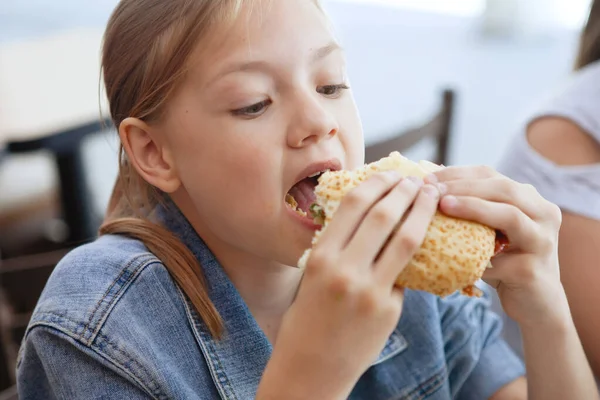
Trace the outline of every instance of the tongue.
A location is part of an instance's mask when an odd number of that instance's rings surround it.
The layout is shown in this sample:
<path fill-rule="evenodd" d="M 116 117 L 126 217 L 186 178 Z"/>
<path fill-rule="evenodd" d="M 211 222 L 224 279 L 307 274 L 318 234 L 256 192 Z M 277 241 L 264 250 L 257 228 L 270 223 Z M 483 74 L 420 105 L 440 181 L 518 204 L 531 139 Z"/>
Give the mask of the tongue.
<path fill-rule="evenodd" d="M 295 199 L 298 204 L 298 209 L 299 209 L 308 213 L 311 205 L 315 202 L 316 198 L 314 192 L 316 186 L 316 182 L 310 178 L 306 178 L 295 185 L 288 193 Z"/>

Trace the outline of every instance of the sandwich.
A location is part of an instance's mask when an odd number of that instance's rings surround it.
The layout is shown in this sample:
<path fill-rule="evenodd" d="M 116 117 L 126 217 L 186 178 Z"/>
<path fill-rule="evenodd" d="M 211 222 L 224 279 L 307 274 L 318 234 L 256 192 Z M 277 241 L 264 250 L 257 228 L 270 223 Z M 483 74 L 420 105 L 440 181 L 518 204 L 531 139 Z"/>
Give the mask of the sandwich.
<path fill-rule="evenodd" d="M 475 285 L 482 276 L 487 267 L 491 267 L 490 259 L 506 246 L 506 239 L 501 233 L 490 227 L 474 222 L 451 217 L 437 211 L 429 226 L 424 240 L 419 249 L 396 279 L 395 284 L 400 287 L 428 292 L 441 297 L 445 297 L 458 291 L 463 295 L 480 297 L 482 293 Z M 393 152 L 388 156 L 354 170 L 327 171 L 320 175 L 315 190 L 315 200 L 309 209 L 315 222 L 322 226 L 316 231 L 311 243 L 314 247 L 332 219 L 344 196 L 352 189 L 375 173 L 391 170 L 395 170 L 406 177 L 412 176 L 422 178 L 444 167 L 427 161 L 413 162 L 397 152 Z M 305 251 L 298 263 L 299 268 L 305 268 L 313 247 Z M 287 202 L 293 202 L 293 198 Z"/>

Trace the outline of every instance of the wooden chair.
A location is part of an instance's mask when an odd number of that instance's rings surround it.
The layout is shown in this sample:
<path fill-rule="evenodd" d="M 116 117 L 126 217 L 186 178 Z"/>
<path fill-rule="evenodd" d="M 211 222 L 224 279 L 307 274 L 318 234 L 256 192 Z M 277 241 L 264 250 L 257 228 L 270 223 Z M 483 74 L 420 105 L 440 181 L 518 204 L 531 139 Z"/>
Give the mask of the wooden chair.
<path fill-rule="evenodd" d="M 15 384 L 15 374 L 16 362 L 20 345 L 33 311 L 49 277 L 56 265 L 71 249 L 64 248 L 50 252 L 1 260 L 0 261 L 0 345 L 5 355 L 6 362 L 0 368 L 8 372 L 10 384 Z"/>
<path fill-rule="evenodd" d="M 99 50 L 102 44 L 103 29 L 91 28 L 78 28 L 53 34 L 13 41 L 0 41 L 0 194 L 0 256 L 4 258 L 54 250 L 70 243 L 81 243 L 95 237 L 100 217 L 95 215 L 87 185 L 82 149 L 84 140 L 97 133 L 105 132 L 104 121 L 99 114 L 109 109 L 106 97 L 99 92 L 98 80 L 101 75 Z"/>
<path fill-rule="evenodd" d="M 405 152 L 422 141 L 429 138 L 435 140 L 436 144 L 436 149 L 434 158 L 430 161 L 439 164 L 448 165 L 449 161 L 449 148 L 451 132 L 451 124 L 454 111 L 455 93 L 452 89 L 447 89 L 442 92 L 442 98 L 441 107 L 429 121 L 422 125 L 400 133 L 388 139 L 366 146 L 365 158 L 367 163 L 377 160 L 388 155 L 393 151 Z"/>
<path fill-rule="evenodd" d="M 0 391 L 0 400 L 17 400 L 19 399 L 16 385 L 14 385 L 4 390 Z"/>

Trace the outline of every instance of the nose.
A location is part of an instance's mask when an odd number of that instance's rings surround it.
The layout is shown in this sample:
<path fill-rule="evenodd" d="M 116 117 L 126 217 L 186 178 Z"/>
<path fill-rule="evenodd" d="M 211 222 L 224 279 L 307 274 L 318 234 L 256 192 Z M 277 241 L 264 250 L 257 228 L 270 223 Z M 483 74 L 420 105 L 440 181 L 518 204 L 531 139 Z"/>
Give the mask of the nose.
<path fill-rule="evenodd" d="M 324 139 L 331 138 L 337 134 L 339 127 L 336 119 L 323 103 L 332 100 L 323 98 L 318 98 L 319 94 L 312 96 L 309 94 L 303 97 L 296 105 L 295 116 L 291 121 L 288 131 L 287 141 L 290 147 L 299 148 L 306 146 L 310 144 L 317 143 Z"/>

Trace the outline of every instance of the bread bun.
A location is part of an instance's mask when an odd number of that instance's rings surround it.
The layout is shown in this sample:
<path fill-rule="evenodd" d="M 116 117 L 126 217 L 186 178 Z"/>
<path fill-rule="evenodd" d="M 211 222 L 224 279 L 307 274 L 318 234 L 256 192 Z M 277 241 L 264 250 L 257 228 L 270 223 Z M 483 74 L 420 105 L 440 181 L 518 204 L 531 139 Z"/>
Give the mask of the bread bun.
<path fill-rule="evenodd" d="M 397 278 L 396 285 L 405 288 L 424 291 L 443 297 L 458 291 L 468 296 L 481 296 L 481 291 L 474 286 L 490 263 L 490 259 L 495 254 L 496 230 L 481 224 L 447 216 L 437 211 L 429 227 L 424 240 L 420 248 Z M 443 167 L 426 161 L 416 162 L 411 161 L 397 152 L 393 152 L 389 156 L 352 171 L 329 171 L 320 176 L 318 185 L 315 190 L 317 204 L 323 211 L 322 222 L 324 227 L 316 233 L 311 244 L 315 245 L 333 217 L 343 198 L 350 190 L 377 172 L 395 170 L 407 177 L 412 176 L 422 178 Z M 304 268 L 312 250 L 308 248 L 299 261 L 299 267 Z"/>

